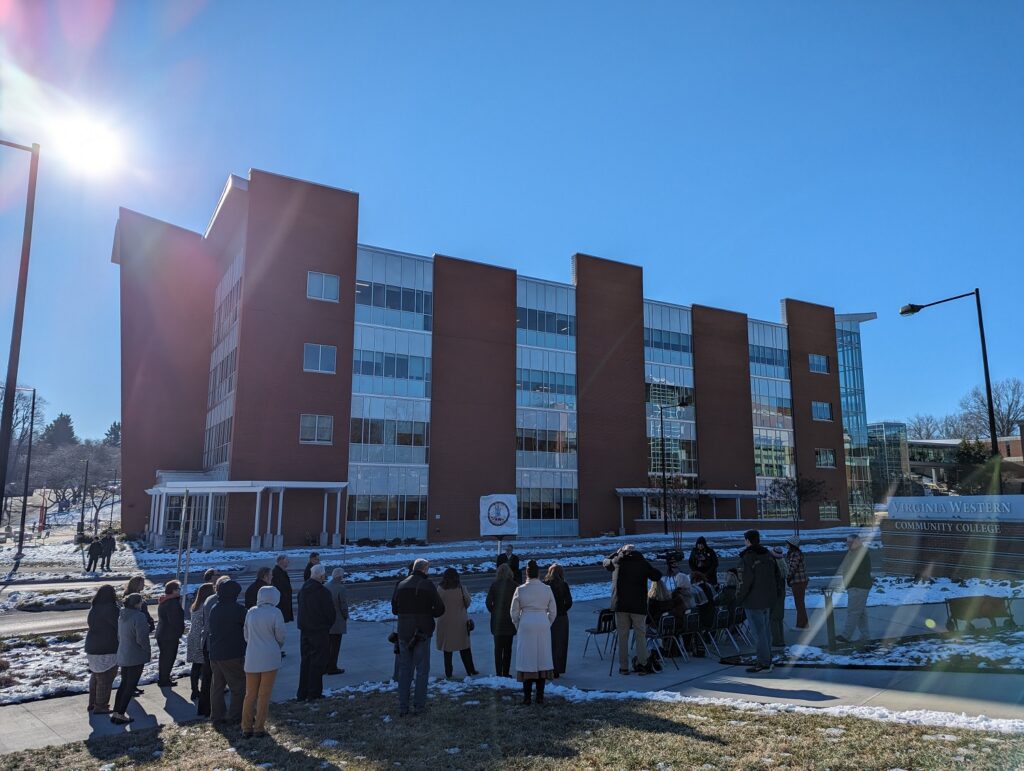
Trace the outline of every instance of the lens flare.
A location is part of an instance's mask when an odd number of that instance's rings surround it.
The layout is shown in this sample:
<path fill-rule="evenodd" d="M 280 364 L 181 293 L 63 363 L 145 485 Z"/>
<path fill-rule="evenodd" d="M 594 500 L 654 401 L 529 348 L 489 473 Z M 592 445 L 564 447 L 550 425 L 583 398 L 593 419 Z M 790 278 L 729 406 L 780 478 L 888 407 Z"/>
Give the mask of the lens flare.
<path fill-rule="evenodd" d="M 123 160 L 123 148 L 122 141 L 115 130 L 95 117 L 82 113 L 62 117 L 55 118 L 50 128 L 52 148 L 73 169 L 89 176 L 101 176 L 115 173 L 121 167 Z"/>

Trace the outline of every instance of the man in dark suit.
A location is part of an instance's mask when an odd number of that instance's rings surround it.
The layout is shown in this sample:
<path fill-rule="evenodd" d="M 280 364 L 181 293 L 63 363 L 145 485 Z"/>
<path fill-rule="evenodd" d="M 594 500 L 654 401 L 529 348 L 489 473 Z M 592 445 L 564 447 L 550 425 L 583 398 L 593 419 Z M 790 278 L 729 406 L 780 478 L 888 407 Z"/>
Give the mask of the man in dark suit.
<path fill-rule="evenodd" d="M 281 555 L 276 558 L 276 563 L 273 569 L 271 583 L 280 592 L 280 600 L 278 607 L 282 613 L 285 623 L 291 622 L 294 618 L 292 596 L 292 586 L 287 571 L 289 564 L 288 556 Z"/>
<path fill-rule="evenodd" d="M 514 554 L 513 544 L 506 545 L 506 553 L 499 555 L 496 561 L 497 566 L 507 563 L 512 571 L 514 579 L 517 585 L 522 583 L 522 574 L 520 566 L 520 559 L 518 555 Z"/>
<path fill-rule="evenodd" d="M 331 593 L 324 585 L 326 574 L 324 566 L 317 564 L 312 567 L 309 578 L 300 590 L 298 596 L 298 625 L 300 632 L 300 669 L 297 696 L 299 700 L 315 700 L 323 697 L 323 678 L 329 666 L 330 630 L 336 619 L 336 611 Z"/>

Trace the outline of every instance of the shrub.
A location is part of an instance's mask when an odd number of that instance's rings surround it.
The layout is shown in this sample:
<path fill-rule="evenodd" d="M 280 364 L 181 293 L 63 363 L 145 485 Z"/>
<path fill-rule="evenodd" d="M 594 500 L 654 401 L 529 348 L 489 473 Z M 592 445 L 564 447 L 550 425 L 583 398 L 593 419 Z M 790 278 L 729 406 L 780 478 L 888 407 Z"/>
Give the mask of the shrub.
<path fill-rule="evenodd" d="M 396 538 L 390 540 L 386 542 L 385 546 L 389 548 L 393 548 L 402 545 L 402 540 L 396 537 Z"/>
<path fill-rule="evenodd" d="M 0 673 L 7 671 L 10 667 L 10 662 L 6 659 L 0 658 Z"/>
<path fill-rule="evenodd" d="M 53 637 L 53 643 L 75 643 L 80 641 L 83 639 L 83 635 L 77 632 L 61 633 Z"/>

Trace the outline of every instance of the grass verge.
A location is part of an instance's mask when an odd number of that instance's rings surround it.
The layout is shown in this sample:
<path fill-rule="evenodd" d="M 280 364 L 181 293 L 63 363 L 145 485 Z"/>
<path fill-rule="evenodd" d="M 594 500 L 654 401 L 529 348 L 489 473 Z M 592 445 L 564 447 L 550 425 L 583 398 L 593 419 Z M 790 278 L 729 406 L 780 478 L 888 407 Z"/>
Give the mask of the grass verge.
<path fill-rule="evenodd" d="M 397 718 L 397 698 L 392 692 L 344 695 L 309 705 L 292 702 L 272 706 L 268 738 L 245 740 L 236 729 L 218 730 L 206 723 L 169 727 L 1 756 L 0 770 L 128 768 L 222 769 L 501 768 L 666 768 L 745 769 L 778 768 L 879 769 L 944 768 L 1003 769 L 1024 767 L 1024 737 L 963 730 L 926 728 L 860 719 L 797 714 L 765 715 L 724 707 L 637 701 L 591 701 L 571 703 L 550 696 L 544 706 L 521 707 L 517 693 L 479 688 L 453 696 L 432 694 L 426 714 L 407 718 Z"/>

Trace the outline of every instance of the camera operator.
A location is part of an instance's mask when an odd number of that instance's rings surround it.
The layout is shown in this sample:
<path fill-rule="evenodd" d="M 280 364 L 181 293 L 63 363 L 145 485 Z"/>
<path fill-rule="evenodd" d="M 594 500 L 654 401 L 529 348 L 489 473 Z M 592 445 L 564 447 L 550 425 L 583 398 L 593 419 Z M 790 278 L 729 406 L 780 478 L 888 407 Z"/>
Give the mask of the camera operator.
<path fill-rule="evenodd" d="M 620 662 L 620 674 L 626 675 L 630 674 L 628 645 L 630 628 L 635 630 L 636 655 L 634 661 L 635 670 L 641 674 L 648 674 L 653 670 L 649 669 L 646 640 L 647 596 L 647 580 L 658 582 L 661 578 L 661 572 L 654 568 L 632 544 L 626 544 L 603 561 L 604 568 L 613 573 L 611 610 L 615 613 Z"/>
<path fill-rule="evenodd" d="M 427 577 L 429 562 L 424 559 L 418 559 L 413 563 L 411 575 L 398 584 L 392 597 L 392 611 L 397 617 L 397 629 L 399 652 L 399 704 L 401 717 L 409 714 L 410 690 L 415 673 L 415 687 L 413 706 L 417 714 L 425 708 L 427 683 L 429 676 L 430 652 L 429 641 L 435 629 L 435 619 L 443 615 L 445 608 L 435 586 Z"/>

